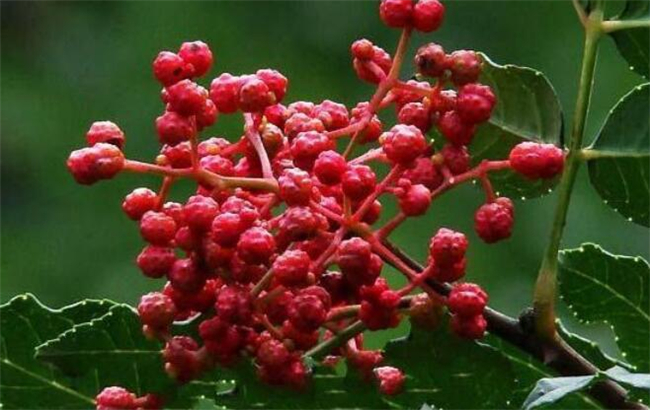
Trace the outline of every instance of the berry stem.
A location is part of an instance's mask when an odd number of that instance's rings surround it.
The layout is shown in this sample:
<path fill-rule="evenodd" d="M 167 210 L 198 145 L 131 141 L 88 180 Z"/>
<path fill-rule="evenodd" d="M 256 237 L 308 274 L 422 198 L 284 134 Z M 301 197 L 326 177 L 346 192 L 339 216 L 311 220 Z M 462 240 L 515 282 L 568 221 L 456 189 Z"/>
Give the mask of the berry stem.
<path fill-rule="evenodd" d="M 509 168 L 510 164 L 508 160 L 500 161 L 484 161 L 474 168 L 464 173 L 454 176 L 449 173 L 445 173 L 445 179 L 442 184 L 431 193 L 432 201 L 448 190 L 467 181 L 478 179 L 482 181 L 487 178 L 487 172 L 496 171 Z M 375 233 L 378 239 L 382 240 L 388 236 L 402 223 L 408 218 L 401 212 L 397 214 Z M 491 197 L 494 198 L 494 193 L 488 179 L 489 186 L 483 185 L 489 202 Z"/>
<path fill-rule="evenodd" d="M 340 320 L 357 316 L 362 306 L 356 303 L 355 305 L 350 305 L 339 307 L 334 308 L 330 310 L 326 319 L 326 322 L 335 322 Z M 408 308 L 411 301 L 416 295 L 406 295 L 401 297 L 398 307 L 401 309 Z"/>
<path fill-rule="evenodd" d="M 221 190 L 239 188 L 255 189 L 277 193 L 279 190 L 276 179 L 256 178 L 224 177 L 213 173 L 202 168 L 196 170 L 192 168 L 182 168 L 178 169 L 167 167 L 131 160 L 125 160 L 124 169 L 135 173 L 151 173 L 165 176 L 189 178 L 194 179 L 201 183 Z"/>
<path fill-rule="evenodd" d="M 266 179 L 274 179 L 272 170 L 269 158 L 258 131 L 254 119 L 250 113 L 244 114 L 245 124 L 245 136 L 253 146 L 259 158 L 262 170 L 263 177 Z"/>
<path fill-rule="evenodd" d="M 602 9 L 597 6 L 589 15 L 585 27 L 585 40 L 579 86 L 564 171 L 557 189 L 558 197 L 554 218 L 549 240 L 540 269 L 534 291 L 534 305 L 536 325 L 536 330 L 539 335 L 550 340 L 557 337 L 555 327 L 555 309 L 558 263 L 557 259 L 565 225 L 572 191 L 580 164 L 581 150 L 585 127 L 594 80 L 594 74 L 597 57 L 598 43 L 602 33 L 601 25 L 603 17 Z"/>
<path fill-rule="evenodd" d="M 270 283 L 274 275 L 273 269 L 271 267 L 251 290 L 250 294 L 252 298 L 256 298 Z"/>
<path fill-rule="evenodd" d="M 414 93 L 423 97 L 430 97 L 434 89 L 433 87 L 428 87 L 415 85 L 406 83 L 402 81 L 397 81 L 395 84 L 395 88 Z"/>
<path fill-rule="evenodd" d="M 345 225 L 346 221 L 339 215 L 316 202 L 312 200 L 310 203 L 310 207 L 314 210 L 322 214 L 331 220 L 341 225 Z"/>
<path fill-rule="evenodd" d="M 335 253 L 339 246 L 343 238 L 347 232 L 347 229 L 343 224 L 337 231 L 328 247 L 318 258 L 313 264 L 313 271 L 317 274 L 321 272 L 324 268 L 324 266 L 328 259 Z"/>
<path fill-rule="evenodd" d="M 394 55 L 390 71 L 386 77 L 380 82 L 378 87 L 369 102 L 367 116 L 359 123 L 363 123 L 362 130 L 366 126 L 378 109 L 384 98 L 393 87 L 397 81 L 411 35 L 411 28 L 405 28 L 402 32 Z M 344 152 L 343 156 L 347 158 L 350 154 L 356 143 L 361 132 L 357 131 L 350 141 Z"/>
<path fill-rule="evenodd" d="M 407 217 L 404 213 L 400 211 L 382 227 L 376 231 L 377 237 L 381 240 L 387 237 L 400 225 L 405 221 Z"/>
<path fill-rule="evenodd" d="M 401 175 L 403 171 L 403 167 L 399 165 L 395 165 L 390 171 L 384 178 L 376 187 L 372 194 L 367 197 L 352 217 L 352 220 L 355 222 L 361 221 L 367 211 L 376 199 L 385 192 L 386 188 L 395 180 Z"/>
<path fill-rule="evenodd" d="M 156 209 L 159 210 L 161 209 L 167 198 L 170 190 L 175 180 L 175 178 L 171 176 L 165 176 L 161 185 L 157 198 Z"/>
<path fill-rule="evenodd" d="M 350 164 L 362 164 L 374 160 L 378 160 L 383 162 L 387 162 L 385 155 L 382 148 L 374 148 L 359 156 L 349 161 Z"/>
<path fill-rule="evenodd" d="M 495 200 L 496 196 L 492 185 L 487 173 L 485 173 L 480 176 L 480 180 L 481 184 L 486 196 L 486 202 L 492 202 Z"/>
<path fill-rule="evenodd" d="M 355 133 L 361 131 L 367 124 L 367 122 L 362 121 L 358 121 L 354 123 L 347 126 L 343 128 L 327 132 L 326 135 L 331 139 L 335 139 Z"/>
<path fill-rule="evenodd" d="M 308 357 L 317 358 L 326 354 L 330 351 L 345 344 L 349 340 L 365 330 L 366 326 L 360 321 L 356 321 L 340 331 L 334 336 L 315 346 L 303 355 L 303 359 Z"/>

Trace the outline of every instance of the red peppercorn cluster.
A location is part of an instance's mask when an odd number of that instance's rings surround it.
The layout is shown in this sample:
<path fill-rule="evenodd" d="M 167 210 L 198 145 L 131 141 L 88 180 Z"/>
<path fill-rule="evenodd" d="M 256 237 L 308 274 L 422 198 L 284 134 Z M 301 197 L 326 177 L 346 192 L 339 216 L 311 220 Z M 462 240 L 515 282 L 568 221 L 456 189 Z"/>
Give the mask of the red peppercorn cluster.
<path fill-rule="evenodd" d="M 88 147 L 72 152 L 66 165 L 80 184 L 91 184 L 124 171 L 162 175 L 161 189 L 135 188 L 121 203 L 126 216 L 137 223 L 145 244 L 135 262 L 145 276 L 163 280 L 160 291 L 143 295 L 137 309 L 146 335 L 166 343 L 162 355 L 167 373 L 182 383 L 200 377 L 206 370 L 231 365 L 246 356 L 253 359 L 262 381 L 300 389 L 308 383 L 310 371 L 302 359 L 325 354 L 324 364 L 334 364 L 343 357 L 367 379 L 376 379 L 384 394 L 398 394 L 406 380 L 400 370 L 382 365 L 382 352 L 364 349 L 361 331 L 396 327 L 404 316 L 410 316 L 414 325 L 433 328 L 439 324 L 446 304 L 451 314 L 451 329 L 459 336 L 471 339 L 482 338 L 487 326 L 483 313 L 488 296 L 477 284 L 457 283 L 466 275 L 468 239 L 463 233 L 442 227 L 430 239 L 427 267 L 419 273 L 385 240 L 405 219 L 425 214 L 434 199 L 466 181 L 480 181 L 488 199 L 475 214 L 476 234 L 488 244 L 510 237 L 514 218 L 512 201 L 494 195 L 488 173 L 509 168 L 531 179 L 553 177 L 562 170 L 563 151 L 551 145 L 523 143 L 514 148 L 508 159 L 487 160 L 472 169 L 469 145 L 478 127 L 489 119 L 497 100 L 490 87 L 478 83 L 482 62 L 477 52 L 462 50 L 447 54 L 440 45 L 429 43 L 419 48 L 414 61 L 423 81 L 401 81 L 398 76 L 412 30 L 431 33 L 441 25 L 445 8 L 436 0 L 383 0 L 379 12 L 387 26 L 402 28 L 402 37 L 394 56 L 365 39 L 352 43 L 352 64 L 359 78 L 378 85 L 373 96 L 350 110 L 335 101 L 283 103 L 289 80 L 276 70 L 262 69 L 251 75 L 219 74 L 206 89 L 195 81 L 211 69 L 214 58 L 209 46 L 199 41 L 183 43 L 177 53 L 162 51 L 153 62 L 153 75 L 162 85 L 163 114 L 154 121 L 162 148 L 151 163 L 124 158 L 125 133 L 109 121 L 94 122 L 87 134 Z M 245 133 L 231 140 L 207 132 L 222 114 L 242 114 Z M 136 397 L 120 388 L 107 388 L 96 399 L 99 408 L 134 408 Z M 172 322 L 196 317 L 199 340 L 186 335 L 171 336 Z M 172 186 L 182 178 L 196 182 L 196 193 L 180 202 L 171 200 Z M 392 288 L 382 276 L 384 262 L 396 267 L 410 281 L 404 288 Z M 381 200 L 393 195 L 400 211 L 381 226 L 376 226 L 383 211 Z M 394 107 L 398 123 L 385 128 L 376 113 Z M 435 126 L 447 143 L 436 151 L 428 133 Z M 434 290 L 444 283 L 455 283 L 448 298 Z M 378 163 L 389 166 L 389 172 L 381 179 L 376 171 Z M 368 147 L 359 156 L 351 157 L 356 146 Z"/>

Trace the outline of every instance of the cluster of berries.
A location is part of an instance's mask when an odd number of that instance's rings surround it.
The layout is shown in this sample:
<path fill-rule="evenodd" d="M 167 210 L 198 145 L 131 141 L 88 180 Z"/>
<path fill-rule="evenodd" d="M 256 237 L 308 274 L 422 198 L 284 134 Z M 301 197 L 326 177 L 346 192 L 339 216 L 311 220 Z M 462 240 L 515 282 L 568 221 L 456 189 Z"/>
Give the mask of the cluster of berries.
<path fill-rule="evenodd" d="M 211 69 L 214 55 L 204 42 L 185 42 L 177 53 L 161 52 L 153 63 L 154 75 L 163 86 L 162 97 L 166 111 L 154 121 L 162 147 L 153 164 L 124 158 L 125 135 L 117 125 L 107 121 L 94 123 L 86 135 L 88 147 L 72 152 L 66 165 L 78 183 L 91 184 L 123 171 L 158 174 L 164 178 L 159 192 L 139 187 L 125 197 L 122 207 L 128 217 L 137 222 L 146 245 L 137 258 L 138 267 L 146 277 L 167 279 L 161 291 L 144 295 L 137 307 L 145 335 L 165 341 L 163 356 L 167 373 L 183 384 L 218 366 L 230 366 L 244 355 L 253 358 L 262 381 L 301 389 L 308 382 L 310 371 L 302 359 L 325 356 L 323 364 L 333 364 L 342 358 L 367 379 L 376 379 L 381 393 L 398 394 L 406 380 L 401 370 L 383 365 L 382 351 L 364 349 L 362 331 L 395 327 L 407 315 L 415 326 L 437 327 L 447 305 L 451 315 L 451 329 L 462 338 L 479 339 L 488 327 L 483 315 L 488 296 L 477 284 L 455 283 L 465 276 L 468 241 L 464 234 L 442 227 L 431 239 L 426 269 L 416 272 L 386 239 L 405 219 L 425 214 L 434 199 L 461 183 L 478 180 L 485 191 L 487 200 L 475 213 L 476 234 L 489 244 L 510 237 L 513 223 L 513 203 L 507 198 L 494 196 L 488 175 L 493 171 L 511 169 L 530 179 L 555 177 L 563 168 L 563 151 L 551 145 L 523 143 L 513 148 L 509 159 L 483 161 L 472 169 L 468 147 L 478 126 L 489 119 L 497 99 L 489 87 L 478 83 L 482 63 L 479 54 L 466 50 L 446 54 L 439 44 L 425 44 L 414 58 L 422 79 L 429 77 L 434 81 L 400 81 L 398 75 L 412 29 L 429 33 L 440 26 L 445 8 L 436 0 L 383 0 L 380 6 L 381 19 L 390 27 L 403 28 L 399 46 L 393 57 L 366 39 L 355 41 L 351 48 L 354 69 L 361 79 L 378 85 L 373 97 L 350 111 L 342 104 L 327 100 L 318 104 L 302 101 L 282 105 L 289 80 L 276 70 L 262 69 L 251 75 L 220 74 L 207 90 L 193 81 Z M 234 142 L 220 137 L 199 138 L 199 133 L 216 122 L 218 115 L 239 112 L 244 118 L 244 134 Z M 110 386 L 96 398 L 99 408 L 148 408 L 123 389 Z M 169 200 L 170 188 L 181 178 L 197 182 L 197 192 L 182 203 Z M 191 318 L 197 322 L 200 342 L 189 336 L 171 336 L 172 322 Z M 393 289 L 381 275 L 384 262 L 394 266 L 410 280 L 404 288 Z M 381 196 L 394 195 L 400 211 L 381 227 L 374 227 L 382 213 Z M 399 122 L 386 130 L 376 113 L 394 105 Z M 438 151 L 426 135 L 435 125 L 446 142 Z M 379 180 L 375 164 L 387 164 L 391 171 Z M 361 155 L 351 158 L 354 147 L 369 146 Z M 446 283 L 452 284 L 448 297 L 438 289 Z M 344 152 L 337 149 L 348 138 Z"/>

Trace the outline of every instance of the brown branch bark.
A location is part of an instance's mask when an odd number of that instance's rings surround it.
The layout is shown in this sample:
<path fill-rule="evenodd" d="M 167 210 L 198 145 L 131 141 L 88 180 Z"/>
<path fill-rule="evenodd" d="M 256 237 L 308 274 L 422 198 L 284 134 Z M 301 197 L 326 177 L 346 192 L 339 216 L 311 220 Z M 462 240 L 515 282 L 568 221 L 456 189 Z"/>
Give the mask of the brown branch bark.
<path fill-rule="evenodd" d="M 543 340 L 536 335 L 532 321 L 534 313 L 532 309 L 524 314 L 519 319 L 515 319 L 488 307 L 483 314 L 488 324 L 488 331 L 492 334 L 526 352 L 562 376 L 576 376 L 596 374 L 599 369 L 567 344 L 558 334 L 554 340 Z M 594 384 L 588 391 L 589 395 L 608 409 L 648 409 L 648 407 L 640 403 L 627 400 L 627 391 L 614 381 L 603 381 Z M 385 239 L 384 244 L 407 265 L 418 272 L 423 271 L 423 266 L 418 263 L 389 241 Z M 427 284 L 440 294 L 446 296 L 451 291 L 451 285 L 428 279 Z"/>

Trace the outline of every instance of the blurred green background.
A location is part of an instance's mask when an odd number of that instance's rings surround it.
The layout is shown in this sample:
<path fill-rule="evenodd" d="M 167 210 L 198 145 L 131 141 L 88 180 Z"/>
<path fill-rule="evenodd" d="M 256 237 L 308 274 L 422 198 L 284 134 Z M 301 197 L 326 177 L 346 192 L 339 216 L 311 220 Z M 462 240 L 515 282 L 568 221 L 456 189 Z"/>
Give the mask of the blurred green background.
<path fill-rule="evenodd" d="M 126 154 L 133 158 L 152 160 L 158 149 L 152 121 L 163 109 L 158 97 L 160 86 L 151 78 L 150 63 L 160 49 L 176 50 L 183 40 L 203 39 L 212 47 L 217 59 L 209 78 L 221 72 L 248 73 L 267 66 L 278 69 L 291 79 L 288 101 L 333 99 L 351 106 L 370 95 L 373 88 L 356 80 L 350 61 L 348 47 L 356 38 L 367 37 L 388 50 L 393 50 L 399 33 L 381 26 L 375 1 L 209 2 L 15 2 L 2 2 L 1 136 L 2 140 L 2 248 L 0 296 L 3 302 L 21 292 L 32 292 L 45 302 L 56 307 L 86 297 L 104 297 L 133 304 L 144 291 L 160 288 L 161 284 L 140 276 L 133 262 L 143 244 L 136 226 L 119 210 L 123 196 L 136 186 L 158 187 L 158 179 L 128 175 L 89 187 L 77 186 L 64 168 L 68 152 L 84 144 L 84 134 L 92 120 L 116 121 L 127 134 Z M 467 48 L 483 51 L 495 61 L 533 67 L 545 73 L 557 89 L 567 119 L 571 119 L 580 63 L 582 35 L 570 1 L 448 1 L 445 26 L 435 34 L 414 36 L 411 51 L 424 42 L 437 41 L 448 50 Z M 482 201 L 482 193 L 470 185 L 442 197 L 427 216 L 410 222 L 396 233 L 394 240 L 422 261 L 430 235 L 442 225 L 465 231 L 472 241 L 467 279 L 483 284 L 491 294 L 491 305 L 515 315 L 528 304 L 556 199 L 554 194 L 540 199 L 517 203 L 517 222 L 512 239 L 489 247 L 481 243 L 472 230 L 473 213 Z M 587 182 L 583 169 L 570 211 L 565 247 L 574 247 L 585 241 L 598 242 L 611 252 L 648 257 L 649 230 L 627 222 L 604 204 Z M 605 38 L 600 51 L 593 104 L 588 130 L 590 140 L 615 102 L 642 79 L 628 69 L 611 40 Z M 241 124 L 239 117 L 223 118 L 206 135 L 240 136 Z M 177 199 L 190 190 L 188 186 L 173 191 Z M 581 332 L 602 334 L 602 329 L 581 328 Z M 410 60 L 404 73 L 412 73 Z M 608 4 L 614 12 L 619 4 Z"/>

